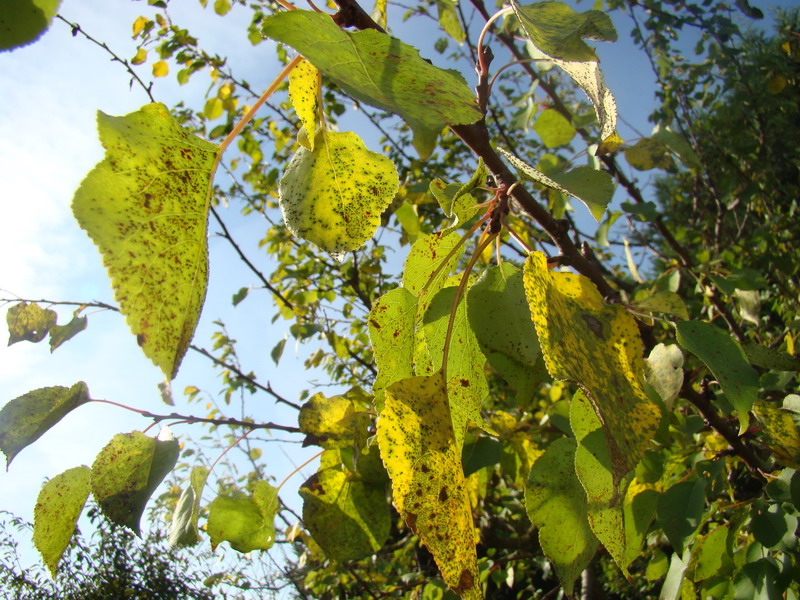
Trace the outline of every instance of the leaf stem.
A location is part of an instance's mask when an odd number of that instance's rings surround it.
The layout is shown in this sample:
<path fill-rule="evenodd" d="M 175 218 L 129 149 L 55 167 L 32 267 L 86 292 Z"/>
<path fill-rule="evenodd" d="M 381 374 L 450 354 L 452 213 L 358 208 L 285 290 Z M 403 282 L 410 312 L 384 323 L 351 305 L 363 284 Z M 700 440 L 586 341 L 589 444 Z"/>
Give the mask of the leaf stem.
<path fill-rule="evenodd" d="M 277 487 L 278 492 L 286 482 L 303 468 L 313 461 L 321 456 L 325 449 L 323 449 L 296 468 L 288 475 L 285 477 Z"/>
<path fill-rule="evenodd" d="M 477 48 L 478 62 L 481 75 L 488 76 L 488 64 L 484 56 L 483 47 L 484 38 L 491 28 L 494 21 L 507 14 L 513 12 L 513 7 L 506 7 L 496 13 L 487 20 L 479 36 L 477 44 Z"/>

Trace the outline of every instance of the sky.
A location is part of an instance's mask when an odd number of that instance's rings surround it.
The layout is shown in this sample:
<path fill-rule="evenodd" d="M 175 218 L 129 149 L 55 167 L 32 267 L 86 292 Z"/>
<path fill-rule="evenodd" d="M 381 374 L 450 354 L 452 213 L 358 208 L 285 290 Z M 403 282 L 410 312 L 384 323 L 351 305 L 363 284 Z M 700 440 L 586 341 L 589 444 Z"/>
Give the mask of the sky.
<path fill-rule="evenodd" d="M 96 110 L 123 116 L 149 101 L 119 64 L 111 62 L 107 53 L 80 36 L 74 37 L 66 25 L 58 20 L 38 43 L 0 56 L 0 180 L 2 187 L 2 216 L 0 226 L 0 297 L 115 302 L 97 250 L 71 216 L 70 207 L 73 191 L 104 154 L 96 135 Z M 89 329 L 50 354 L 47 343 L 0 345 L 0 404 L 38 387 L 86 382 L 92 396 L 155 411 L 203 414 L 203 407 L 184 403 L 181 390 L 191 384 L 215 394 L 220 387 L 207 359 L 189 352 L 173 386 L 177 407 L 163 405 L 156 388 L 163 375 L 143 355 L 119 314 L 89 310 Z M 231 309 L 230 292 L 254 282 L 222 239 L 210 238 L 211 272 L 209 294 L 194 342 L 210 348 L 211 321 L 220 318 L 229 323 L 233 336 L 241 340 L 241 355 L 247 357 L 246 370 L 255 370 L 286 397 L 294 400 L 309 376 L 301 364 L 309 349 L 294 350 L 289 343 L 279 369 L 272 364 L 268 351 L 288 333 L 288 322 L 269 323 L 274 311 L 267 293 L 251 294 L 244 302 L 245 311 Z M 89 404 L 78 409 L 15 458 L 8 472 L 0 473 L 0 508 L 32 521 L 35 499 L 44 479 L 81 464 L 89 464 L 114 434 L 143 428 L 150 423 L 137 415 L 104 405 Z M 252 48 L 242 34 L 249 12 L 235 9 L 223 19 L 194 0 L 175 0 L 169 5 L 177 23 L 191 23 L 191 31 L 206 49 L 235 57 L 235 68 L 256 90 L 266 87 L 279 68 L 270 58 L 274 48 L 269 41 Z M 647 133 L 653 86 L 649 65 L 641 54 L 622 42 L 598 47 L 608 86 L 615 94 L 621 115 L 638 130 Z M 116 53 L 129 59 L 136 53 L 130 24 L 149 7 L 129 0 L 64 0 L 59 13 L 99 39 L 108 42 Z M 314 453 L 313 449 L 263 444 L 267 470 L 279 480 Z M 208 82 L 201 77 L 181 88 L 172 75 L 155 81 L 155 98 L 169 105 L 181 98 L 194 98 L 199 107 Z M 297 414 L 262 395 L 249 405 L 257 407 L 253 417 L 293 425 Z M 236 217 L 234 208 L 224 215 L 235 236 L 250 240 L 259 240 L 263 223 Z M 295 490 L 313 470 L 312 464 L 288 484 L 281 496 L 292 505 L 300 506 Z M 197 426 L 177 426 L 174 432 L 179 438 L 203 434 Z M 408 42 L 409 26 L 398 24 L 395 31 Z M 60 322 L 69 321 L 70 309 L 59 308 Z M 631 26 L 626 23 L 617 28 L 623 40 Z M 623 138 L 638 135 L 621 125 Z M 148 65 L 138 71 L 150 82 Z M 2 318 L 0 340 L 8 335 Z"/>

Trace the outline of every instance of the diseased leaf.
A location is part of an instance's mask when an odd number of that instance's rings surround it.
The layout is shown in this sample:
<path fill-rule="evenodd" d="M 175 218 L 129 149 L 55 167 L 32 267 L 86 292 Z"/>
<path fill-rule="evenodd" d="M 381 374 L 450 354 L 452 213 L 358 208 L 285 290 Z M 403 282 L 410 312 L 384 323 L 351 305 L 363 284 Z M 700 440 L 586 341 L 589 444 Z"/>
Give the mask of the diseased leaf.
<path fill-rule="evenodd" d="M 548 371 L 554 378 L 576 382 L 581 386 L 602 422 L 610 454 L 615 483 L 619 483 L 640 459 L 657 429 L 661 418 L 659 408 L 647 398 L 642 388 L 644 368 L 641 341 L 635 321 L 622 307 L 606 304 L 594 285 L 585 277 L 568 273 L 549 271 L 545 255 L 534 251 L 527 260 L 524 269 L 525 290 Z"/>
<path fill-rule="evenodd" d="M 61 0 L 15 0 L 4 3 L 0 14 L 0 51 L 6 51 L 30 44 L 35 41 L 47 30 L 58 10 Z"/>
<path fill-rule="evenodd" d="M 319 110 L 320 76 L 319 70 L 308 61 L 303 60 L 289 73 L 289 95 L 296 113 L 300 119 L 306 133 L 305 139 L 308 143 L 303 145 L 309 150 L 314 151 Z"/>
<path fill-rule="evenodd" d="M 458 248 L 461 242 L 461 236 L 456 233 L 436 232 L 421 238 L 414 243 L 405 262 L 402 279 L 403 287 L 415 296 L 419 296 L 416 319 L 421 320 L 428 309 L 433 298 L 444 285 L 450 273 L 455 266 L 460 255 L 463 251 L 463 246 Z"/>
<path fill-rule="evenodd" d="M 7 312 L 7 323 L 9 331 L 8 346 L 21 341 L 29 341 L 35 343 L 42 341 L 56 324 L 57 314 L 49 309 L 43 309 L 35 303 L 21 302 L 12 306 Z"/>
<path fill-rule="evenodd" d="M 252 497 L 241 494 L 216 497 L 209 506 L 209 514 L 206 528 L 213 550 L 223 541 L 228 541 L 232 548 L 242 553 L 247 553 L 257 549 L 268 550 L 275 542 L 274 518 L 279 508 L 278 490 L 262 480 L 255 482 Z"/>
<path fill-rule="evenodd" d="M 757 420 L 766 436 L 768 448 L 774 452 L 783 463 L 796 469 L 800 469 L 800 433 L 790 411 L 777 406 L 770 402 L 758 399 L 754 404 L 752 408 Z"/>
<path fill-rule="evenodd" d="M 532 523 L 537 529 L 542 550 L 555 569 L 567 596 L 571 596 L 576 579 L 592 560 L 599 544 L 589 525 L 586 495 L 575 473 L 575 460 L 576 443 L 574 439 L 560 438 L 553 442 L 533 464 L 525 489 L 525 501 L 527 513 Z"/>
<path fill-rule="evenodd" d="M 554 109 L 546 109 L 538 116 L 534 125 L 534 129 L 539 135 L 544 145 L 548 148 L 555 148 L 567 145 L 572 140 L 576 133 L 576 129 L 573 126 L 561 113 Z"/>
<path fill-rule="evenodd" d="M 317 135 L 313 151 L 300 147 L 293 157 L 280 181 L 279 190 L 281 210 L 288 229 L 295 235 L 309 241 L 330 254 L 337 260 L 342 260 L 344 253 L 358 249 L 372 237 L 380 224 L 380 215 L 392 201 L 399 187 L 398 174 L 391 160 L 368 150 L 361 139 L 353 132 L 335 132 L 320 130 Z"/>
<path fill-rule="evenodd" d="M 264 20 L 263 31 L 266 36 L 292 46 L 350 95 L 375 107 L 395 113 L 402 117 L 414 131 L 414 145 L 422 159 L 428 158 L 434 147 L 440 131 L 447 125 L 474 123 L 481 118 L 474 96 L 461 75 L 454 71 L 437 68 L 421 58 L 417 50 L 390 36 L 373 30 L 350 32 L 340 29 L 328 15 L 302 10 L 295 10 L 276 14 Z"/>
<path fill-rule="evenodd" d="M 740 426 L 740 435 L 747 429 L 749 422 L 749 412 L 756 398 L 759 385 L 758 374 L 747 361 L 743 351 L 736 341 L 729 335 L 720 329 L 707 323 L 696 321 L 682 321 L 677 324 L 677 341 L 684 348 L 702 360 L 713 373 L 732 405 L 737 410 Z"/>
<path fill-rule="evenodd" d="M 646 380 L 657 392 L 667 407 L 671 408 L 674 401 L 678 396 L 682 386 L 684 377 L 683 370 L 684 357 L 678 345 L 665 345 L 660 343 L 655 346 L 646 360 L 646 367 L 645 376 Z"/>
<path fill-rule="evenodd" d="M 743 349 L 748 360 L 753 365 L 766 369 L 772 369 L 780 371 L 800 371 L 800 357 L 775 349 L 765 346 L 760 345 L 754 342 L 749 342 L 744 345 Z"/>
<path fill-rule="evenodd" d="M 314 539 L 331 559 L 341 562 L 359 559 L 377 552 L 382 546 L 389 534 L 391 522 L 384 486 L 367 485 L 360 481 L 351 480 L 340 468 L 326 468 L 315 473 L 298 489 L 303 501 L 303 521 Z"/>
<path fill-rule="evenodd" d="M 54 579 L 56 576 L 57 566 L 72 536 L 75 532 L 76 524 L 86 502 L 90 489 L 90 469 L 85 466 L 80 466 L 68 470 L 54 477 L 44 484 L 38 496 L 34 511 L 33 541 Z"/>
<path fill-rule="evenodd" d="M 194 546 L 200 539 L 197 526 L 203 489 L 209 473 L 208 469 L 202 466 L 195 466 L 192 470 L 190 475 L 189 484 L 182 492 L 172 517 L 169 539 L 170 546 Z"/>
<path fill-rule="evenodd" d="M 163 440 L 151 438 L 140 432 L 136 431 L 128 434 L 117 434 L 98 454 L 92 466 L 91 485 L 92 492 L 104 515 L 115 523 L 130 528 L 135 534 L 140 535 L 140 520 L 150 496 L 178 461 L 179 445 L 177 439 Z"/>
<path fill-rule="evenodd" d="M 79 382 L 69 388 L 58 386 L 36 389 L 8 402 L 0 411 L 0 448 L 7 457 L 7 469 L 15 456 L 23 449 L 35 441 L 56 424 L 68 413 L 90 400 L 88 389 L 85 383 Z"/>
<path fill-rule="evenodd" d="M 179 125 L 163 104 L 150 104 L 124 117 L 112 117 L 98 112 L 98 127 L 101 141 L 106 150 L 105 158 L 86 177 L 76 192 L 72 207 L 75 217 L 100 250 L 122 312 L 146 356 L 159 366 L 169 380 L 174 378 L 194 332 L 205 296 L 208 276 L 207 227 L 212 169 L 217 151 L 216 146 L 191 134 Z"/>
<path fill-rule="evenodd" d="M 52 352 L 61 345 L 82 331 L 86 329 L 88 322 L 87 317 L 74 316 L 72 320 L 66 325 L 54 325 L 50 330 L 50 351 Z"/>
<path fill-rule="evenodd" d="M 352 394 L 338 395 L 327 398 L 321 393 L 317 393 L 308 400 L 300 409 L 298 421 L 301 432 L 305 434 L 304 446 L 317 445 L 325 449 L 353 447 L 356 443 L 360 446 L 364 444 L 367 437 L 371 419 L 362 406 L 358 406 L 354 403 Z"/>
<path fill-rule="evenodd" d="M 461 450 L 456 446 L 443 376 L 439 374 L 408 378 L 390 385 L 385 392 L 385 405 L 378 420 L 377 435 L 382 458 L 392 481 L 394 503 L 407 524 L 430 550 L 448 586 L 467 600 L 482 599 L 478 573 L 472 515 L 461 463 Z"/>

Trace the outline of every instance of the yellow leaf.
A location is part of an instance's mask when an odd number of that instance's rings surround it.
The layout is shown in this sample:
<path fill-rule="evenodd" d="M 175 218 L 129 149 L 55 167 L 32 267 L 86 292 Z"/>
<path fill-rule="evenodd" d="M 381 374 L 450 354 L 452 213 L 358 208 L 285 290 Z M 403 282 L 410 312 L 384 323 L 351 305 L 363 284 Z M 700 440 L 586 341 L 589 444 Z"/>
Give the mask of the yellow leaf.
<path fill-rule="evenodd" d="M 382 459 L 392 480 L 394 503 L 405 521 L 432 553 L 446 583 L 463 598 L 470 600 L 482 598 L 477 566 L 474 530 L 469 498 L 461 462 L 461 451 L 456 446 L 443 378 L 440 372 L 433 375 L 407 378 L 390 385 L 385 391 L 385 404 L 377 424 L 377 435 Z"/>
<path fill-rule="evenodd" d="M 545 255 L 534 251 L 525 263 L 524 276 L 526 293 L 548 371 L 554 378 L 575 382 L 584 390 L 603 425 L 607 439 L 616 483 L 637 464 L 657 429 L 661 417 L 659 408 L 646 397 L 642 386 L 644 366 L 642 345 L 635 320 L 621 307 L 606 304 L 595 286 L 585 277 L 569 273 L 549 271 Z"/>
<path fill-rule="evenodd" d="M 314 140 L 317 127 L 317 117 L 319 109 L 320 75 L 319 70 L 307 61 L 303 59 L 292 71 L 289 76 L 289 95 L 296 113 L 304 126 L 308 143 L 305 147 L 310 150 L 314 150 Z"/>
<path fill-rule="evenodd" d="M 149 21 L 148 19 L 140 15 L 134 22 L 132 28 L 133 38 L 136 38 L 139 34 L 145 27 Z"/>
<path fill-rule="evenodd" d="M 154 77 L 163 77 L 167 75 L 169 71 L 169 67 L 167 62 L 162 60 L 157 62 L 152 65 L 152 72 Z"/>
<path fill-rule="evenodd" d="M 791 414 L 787 411 L 767 401 L 757 400 L 753 407 L 753 411 L 767 438 L 767 445 L 779 458 L 785 464 L 796 469 L 800 469 L 800 434 Z"/>
<path fill-rule="evenodd" d="M 595 152 L 595 156 L 602 156 L 613 152 L 621 146 L 625 141 L 618 135 L 616 131 L 614 131 L 603 140 Z"/>
<path fill-rule="evenodd" d="M 131 59 L 131 63 L 135 65 L 143 64 L 147 58 L 147 51 L 142 48 L 138 48 L 137 53 L 133 59 Z"/>
<path fill-rule="evenodd" d="M 767 82 L 766 86 L 767 92 L 774 95 L 780 93 L 784 90 L 788 83 L 787 79 L 780 75 L 775 75 Z"/>

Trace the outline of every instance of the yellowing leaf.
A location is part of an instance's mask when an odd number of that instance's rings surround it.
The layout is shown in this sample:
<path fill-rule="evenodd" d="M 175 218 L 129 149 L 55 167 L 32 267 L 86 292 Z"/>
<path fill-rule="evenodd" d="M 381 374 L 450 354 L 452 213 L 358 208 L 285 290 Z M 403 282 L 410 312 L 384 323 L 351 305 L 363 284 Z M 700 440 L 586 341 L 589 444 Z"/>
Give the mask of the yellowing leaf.
<path fill-rule="evenodd" d="M 280 506 L 276 489 L 263 480 L 256 482 L 252 496 L 241 494 L 226 496 L 219 496 L 213 500 L 209 507 L 209 513 L 206 529 L 209 535 L 213 551 L 223 541 L 228 541 L 233 549 L 243 553 L 247 553 L 257 549 L 265 550 L 271 548 L 275 541 L 274 518 Z"/>
<path fill-rule="evenodd" d="M 667 407 L 671 408 L 674 401 L 678 396 L 683 383 L 684 376 L 683 371 L 684 357 L 678 345 L 665 345 L 660 343 L 655 346 L 646 360 L 646 380 L 657 392 Z"/>
<path fill-rule="evenodd" d="M 203 114 L 210 120 L 214 120 L 222 116 L 224 109 L 223 105 L 223 101 L 218 97 L 214 97 L 207 100 L 204 106 Z"/>
<path fill-rule="evenodd" d="M 142 64 L 146 62 L 148 53 L 146 49 L 142 48 L 139 48 L 135 56 L 131 60 L 131 64 L 136 65 Z"/>
<path fill-rule="evenodd" d="M 315 136 L 317 125 L 319 109 L 320 71 L 309 62 L 303 59 L 289 74 L 289 95 L 293 106 L 304 127 L 306 134 L 305 138 L 309 145 L 303 144 L 308 150 L 314 150 Z"/>
<path fill-rule="evenodd" d="M 318 134 L 313 151 L 301 147 L 293 157 L 280 182 L 279 189 L 281 210 L 288 229 L 295 235 L 313 243 L 340 261 L 347 251 L 356 250 L 372 237 L 380 223 L 380 215 L 392 201 L 399 187 L 399 178 L 393 163 L 386 157 L 368 150 L 361 139 L 353 132 L 333 132 L 321 130 Z"/>
<path fill-rule="evenodd" d="M 169 72 L 169 64 L 165 61 L 162 60 L 157 62 L 152 65 L 152 73 L 154 77 L 162 77 L 166 76 Z"/>
<path fill-rule="evenodd" d="M 132 35 L 135 39 L 139 34 L 145 27 L 149 21 L 146 17 L 142 16 L 137 17 L 132 26 Z M 137 62 L 133 64 L 138 64 Z"/>
<path fill-rule="evenodd" d="M 321 393 L 317 393 L 301 407 L 298 417 L 299 429 L 306 435 L 304 445 L 317 445 L 324 448 L 336 448 L 353 447 L 357 444 L 362 445 L 366 440 L 370 419 L 363 406 L 357 406 L 352 399 L 355 394 L 338 395 L 327 398 Z"/>
<path fill-rule="evenodd" d="M 88 322 L 87 317 L 80 317 L 76 315 L 67 325 L 55 325 L 50 330 L 50 339 L 49 341 L 51 354 L 57 348 L 64 343 L 82 331 L 86 329 Z"/>
<path fill-rule="evenodd" d="M 790 412 L 767 401 L 759 400 L 753 406 L 753 411 L 768 440 L 768 446 L 779 458 L 785 464 L 796 469 L 800 469 L 800 433 Z"/>
<path fill-rule="evenodd" d="M 641 341 L 635 320 L 621 307 L 606 304 L 598 291 L 588 278 L 568 273 L 549 271 L 545 255 L 534 251 L 527 260 L 524 269 L 525 290 L 548 371 L 554 378 L 576 382 L 583 389 L 602 422 L 609 448 L 615 482 L 619 482 L 636 464 L 648 446 L 660 422 L 660 409 L 646 397 L 642 387 L 644 367 Z"/>
<path fill-rule="evenodd" d="M 66 471 L 52 478 L 44 485 L 39 493 L 34 510 L 34 519 L 33 542 L 55 579 L 57 569 L 57 565 L 75 531 L 77 521 L 83 509 L 90 490 L 90 469 L 84 465 Z"/>
<path fill-rule="evenodd" d="M 461 241 L 461 236 L 454 232 L 448 233 L 441 231 L 420 238 L 413 245 L 406 259 L 402 279 L 404 288 L 414 295 L 419 297 L 419 302 L 417 310 L 417 317 L 420 321 L 430 305 L 432 299 L 443 286 L 460 255 L 458 248 Z"/>
<path fill-rule="evenodd" d="M 392 481 L 394 502 L 404 520 L 431 552 L 447 585 L 464 598 L 470 600 L 483 598 L 478 575 L 472 514 L 461 462 L 461 450 L 456 447 L 444 383 L 441 372 L 434 375 L 408 378 L 390 385 L 385 392 L 385 406 L 379 418 L 377 436 L 382 458 Z"/>
<path fill-rule="evenodd" d="M 7 322 L 9 333 L 9 346 L 20 341 L 27 341 L 38 343 L 46 337 L 51 328 L 55 326 L 57 321 L 57 314 L 49 309 L 43 309 L 35 303 L 20 302 L 12 306 L 7 313 Z"/>
<path fill-rule="evenodd" d="M 194 332 L 205 296 L 207 281 L 207 227 L 210 184 L 217 147 L 189 133 L 177 123 L 163 104 L 151 104 L 124 117 L 112 117 L 99 112 L 98 125 L 101 141 L 106 149 L 105 158 L 84 179 L 73 200 L 73 214 L 100 250 L 122 312 L 145 354 L 171 379 L 175 376 Z"/>

